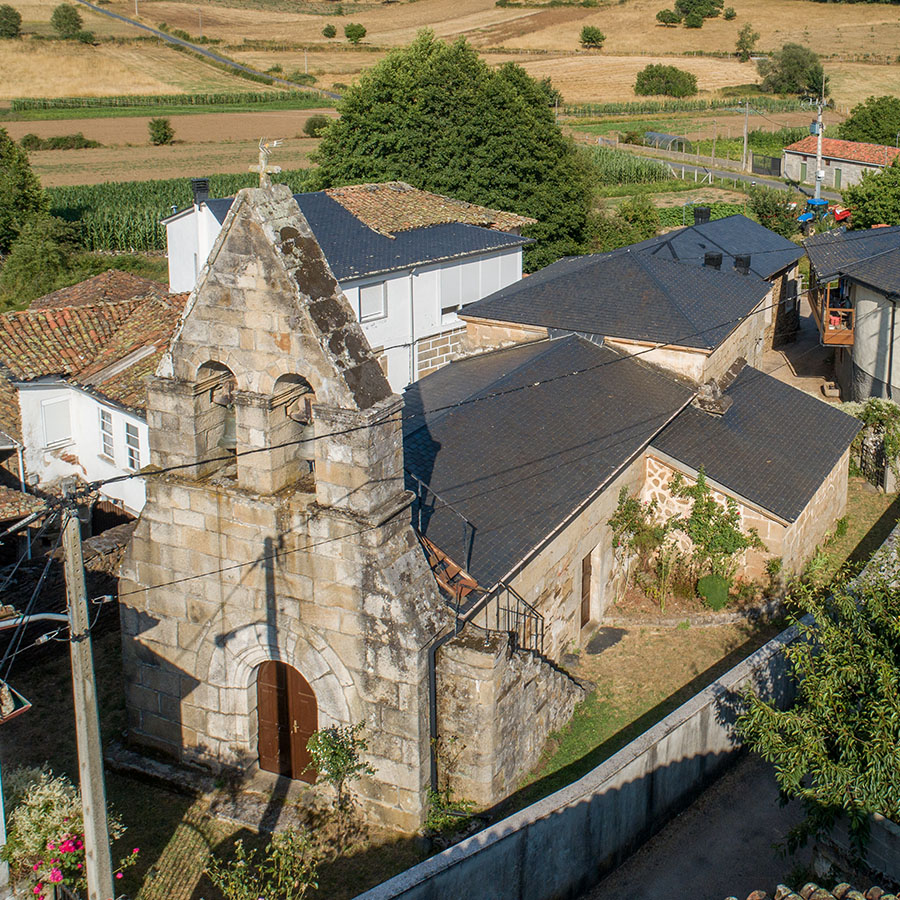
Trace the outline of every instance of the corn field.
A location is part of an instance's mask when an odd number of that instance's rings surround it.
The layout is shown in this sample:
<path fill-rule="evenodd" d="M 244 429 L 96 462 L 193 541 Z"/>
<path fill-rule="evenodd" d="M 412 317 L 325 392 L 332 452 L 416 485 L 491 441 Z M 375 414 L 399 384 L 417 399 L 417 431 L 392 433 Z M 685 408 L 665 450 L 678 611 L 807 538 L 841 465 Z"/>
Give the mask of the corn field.
<path fill-rule="evenodd" d="M 134 251 L 166 250 L 165 228 L 159 221 L 172 213 L 174 208 L 183 209 L 192 203 L 190 180 L 186 178 L 168 180 L 106 183 L 102 184 L 47 188 L 52 214 L 78 225 L 83 246 L 89 250 Z M 258 176 L 248 172 L 243 174 L 210 175 L 210 197 L 230 197 L 240 189 L 258 184 Z M 296 192 L 304 191 L 309 175 L 308 169 L 281 172 L 280 179 Z"/>
<path fill-rule="evenodd" d="M 592 150 L 593 171 L 598 184 L 606 185 L 613 184 L 642 184 L 666 181 L 673 177 L 670 166 L 656 160 L 636 156 L 627 152 L 604 146 L 597 146 Z"/>
<path fill-rule="evenodd" d="M 734 108 L 737 112 L 742 112 L 738 99 L 718 99 L 714 100 L 682 100 L 615 102 L 596 104 L 565 105 L 560 107 L 560 113 L 565 116 L 578 117 L 605 117 L 663 113 L 672 112 L 700 112 L 710 110 Z M 810 104 L 800 100 L 763 97 L 753 97 L 751 108 L 773 112 L 783 112 L 810 109 Z"/>
<path fill-rule="evenodd" d="M 325 105 L 321 98 L 309 92 L 293 91 L 272 91 L 268 92 L 240 92 L 150 95 L 125 95 L 101 97 L 21 98 L 11 100 L 11 110 L 16 111 L 82 108 L 123 108 L 127 107 L 244 105 L 276 102 L 291 104 L 294 109 L 310 108 Z"/>

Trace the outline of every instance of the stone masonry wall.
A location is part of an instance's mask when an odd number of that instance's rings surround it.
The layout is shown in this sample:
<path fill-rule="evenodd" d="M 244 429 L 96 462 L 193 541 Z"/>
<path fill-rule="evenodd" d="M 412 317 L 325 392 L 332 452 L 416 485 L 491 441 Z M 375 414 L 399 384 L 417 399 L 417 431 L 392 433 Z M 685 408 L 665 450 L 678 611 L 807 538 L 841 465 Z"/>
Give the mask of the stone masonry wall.
<path fill-rule="evenodd" d="M 458 355 L 462 339 L 466 332 L 465 325 L 461 327 L 418 341 L 416 345 L 417 361 L 417 377 L 421 378 L 440 368 L 448 363 Z"/>
<path fill-rule="evenodd" d="M 468 319 L 462 314 L 460 318 L 466 323 L 466 331 L 461 340 L 459 351 L 462 355 L 469 355 L 516 344 L 548 338 L 548 329 L 535 326 L 526 326 L 513 323 L 492 322 L 488 320 Z"/>
<path fill-rule="evenodd" d="M 795 340 L 800 321 L 799 300 L 797 293 L 797 284 L 798 270 L 795 266 L 778 274 L 774 279 L 769 302 L 773 304 L 777 303 L 771 313 L 771 320 L 766 330 L 766 346 L 775 348 Z"/>
<path fill-rule="evenodd" d="M 511 650 L 508 635 L 484 632 L 470 626 L 438 651 L 438 726 L 441 746 L 447 748 L 446 759 L 458 755 L 450 773 L 445 769 L 441 775 L 442 761 L 439 754 L 439 777 L 448 777 L 455 795 L 472 801 L 482 808 L 491 806 L 508 796 L 516 787 L 521 777 L 537 763 L 548 735 L 568 722 L 576 703 L 584 697 L 584 690 L 565 673 L 554 668 L 534 653 Z"/>

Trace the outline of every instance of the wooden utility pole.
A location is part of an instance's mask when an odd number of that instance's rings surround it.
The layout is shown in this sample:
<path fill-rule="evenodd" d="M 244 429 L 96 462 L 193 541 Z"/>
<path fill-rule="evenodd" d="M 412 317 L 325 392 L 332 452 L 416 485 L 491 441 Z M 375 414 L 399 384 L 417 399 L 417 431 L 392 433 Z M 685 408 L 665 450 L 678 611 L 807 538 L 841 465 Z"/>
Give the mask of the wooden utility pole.
<path fill-rule="evenodd" d="M 714 168 L 716 164 L 716 151 L 717 129 L 717 122 L 715 119 L 713 120 L 714 132 L 712 146 L 712 167 Z"/>
<path fill-rule="evenodd" d="M 74 509 L 65 509 L 63 516 L 63 549 L 70 632 L 70 644 L 80 785 L 84 820 L 88 900 L 111 900 L 114 896 L 112 867 L 110 850 L 97 692 L 93 663 L 79 519 Z"/>
<path fill-rule="evenodd" d="M 746 172 L 748 163 L 748 142 L 749 120 L 749 101 L 745 101 L 745 116 L 743 130 L 743 142 L 742 163 L 741 170 Z"/>

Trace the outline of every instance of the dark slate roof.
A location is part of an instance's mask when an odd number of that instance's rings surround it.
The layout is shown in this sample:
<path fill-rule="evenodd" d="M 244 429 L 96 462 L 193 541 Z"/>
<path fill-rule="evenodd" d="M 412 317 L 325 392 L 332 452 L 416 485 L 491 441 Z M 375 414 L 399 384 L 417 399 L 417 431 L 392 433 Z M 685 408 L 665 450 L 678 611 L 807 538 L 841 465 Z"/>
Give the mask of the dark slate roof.
<path fill-rule="evenodd" d="M 804 241 L 805 246 L 813 269 L 819 279 L 824 281 L 835 277 L 852 266 L 861 265 L 871 258 L 873 262 L 878 255 L 895 249 L 900 248 L 900 226 L 895 226 L 857 231 L 836 230 L 815 235 Z M 855 273 L 861 273 L 863 268 L 856 268 Z"/>
<path fill-rule="evenodd" d="M 626 339 L 665 343 L 711 350 L 720 345 L 746 315 L 764 299 L 771 285 L 757 277 L 703 267 L 695 268 L 627 249 L 610 253 L 567 258 L 466 307 L 464 315 L 545 327 L 554 329 Z"/>
<path fill-rule="evenodd" d="M 293 195 L 307 220 L 330 265 L 335 276 L 339 281 L 364 277 L 481 253 L 522 246 L 531 243 L 532 239 L 490 228 L 460 223 L 440 224 L 398 232 L 390 236 L 371 229 L 324 191 Z M 234 198 L 206 200 L 206 205 L 220 223 L 224 222 Z"/>
<path fill-rule="evenodd" d="M 748 366 L 725 391 L 734 402 L 723 416 L 712 416 L 690 406 L 653 440 L 653 447 L 695 470 L 702 466 L 710 479 L 788 522 L 795 521 L 848 447 L 860 428 L 860 422 L 825 403 Z"/>
<path fill-rule="evenodd" d="M 842 274 L 871 287 L 885 294 L 900 294 L 900 246 L 892 250 L 877 254 L 870 258 L 847 266 L 842 270 Z"/>
<path fill-rule="evenodd" d="M 768 279 L 787 267 L 796 263 L 803 255 L 803 248 L 743 215 L 737 214 L 698 225 L 693 225 L 660 235 L 632 246 L 632 250 L 647 252 L 659 258 L 672 259 L 702 267 L 706 252 L 723 252 L 722 270 L 732 269 L 736 254 L 751 254 L 750 271 L 764 279 Z"/>
<path fill-rule="evenodd" d="M 410 386 L 405 393 L 404 444 L 406 467 L 438 494 L 433 515 L 424 515 L 421 531 L 487 589 L 503 577 L 650 441 L 692 397 L 692 390 L 641 362 L 572 335 L 558 340 L 537 342 L 454 362 Z M 443 504 L 448 502 L 476 527 L 470 547 L 465 544 L 463 521 Z M 474 400 L 447 411 L 441 408 L 468 400 Z"/>

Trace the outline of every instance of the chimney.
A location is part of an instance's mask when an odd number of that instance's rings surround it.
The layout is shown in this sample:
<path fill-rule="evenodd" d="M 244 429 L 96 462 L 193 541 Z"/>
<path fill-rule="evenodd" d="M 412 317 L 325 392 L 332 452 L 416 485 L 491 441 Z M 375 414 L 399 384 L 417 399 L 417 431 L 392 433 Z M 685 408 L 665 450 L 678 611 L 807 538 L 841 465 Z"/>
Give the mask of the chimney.
<path fill-rule="evenodd" d="M 704 266 L 713 268 L 717 270 L 721 269 L 723 258 L 723 254 L 720 252 L 706 252 L 704 256 Z"/>
<path fill-rule="evenodd" d="M 693 207 L 694 225 L 701 225 L 706 224 L 710 221 L 711 213 L 710 207 L 700 206 Z"/>
<path fill-rule="evenodd" d="M 751 254 L 736 254 L 734 258 L 734 269 L 741 274 L 746 275 L 750 272 Z"/>
<path fill-rule="evenodd" d="M 203 202 L 207 200 L 209 196 L 209 178 L 192 178 L 190 180 L 194 206 L 198 206 Z"/>

